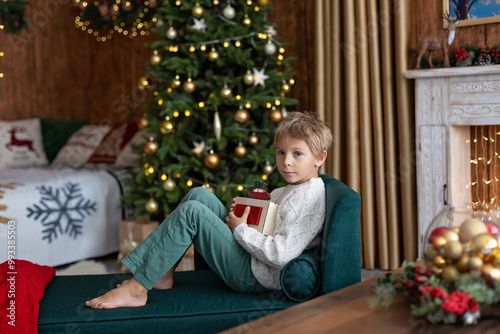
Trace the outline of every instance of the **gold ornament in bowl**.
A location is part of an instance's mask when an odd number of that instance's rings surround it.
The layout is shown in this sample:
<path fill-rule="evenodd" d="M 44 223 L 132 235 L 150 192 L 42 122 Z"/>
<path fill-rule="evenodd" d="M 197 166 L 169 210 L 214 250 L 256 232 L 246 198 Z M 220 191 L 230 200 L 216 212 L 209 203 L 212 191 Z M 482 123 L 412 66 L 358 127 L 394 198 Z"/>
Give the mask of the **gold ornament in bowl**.
<path fill-rule="evenodd" d="M 470 205 L 464 204 L 460 204 L 445 207 L 432 221 L 426 231 L 423 247 L 423 256 L 426 267 L 447 282 L 451 284 L 459 273 L 475 272 L 484 276 L 488 276 L 494 280 L 500 280 L 500 250 L 499 233 L 500 211 L 494 211 L 487 207 L 479 204 Z"/>

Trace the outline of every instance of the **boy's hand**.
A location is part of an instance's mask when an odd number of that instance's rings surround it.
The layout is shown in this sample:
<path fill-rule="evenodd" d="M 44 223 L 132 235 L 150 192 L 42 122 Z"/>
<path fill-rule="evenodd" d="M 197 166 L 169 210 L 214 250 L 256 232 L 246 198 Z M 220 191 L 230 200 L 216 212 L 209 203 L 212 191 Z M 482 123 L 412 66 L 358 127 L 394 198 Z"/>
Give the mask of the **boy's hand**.
<path fill-rule="evenodd" d="M 229 207 L 229 212 L 234 212 L 236 204 L 235 205 L 236 198 L 233 198 L 232 201 L 230 208 Z"/>
<path fill-rule="evenodd" d="M 225 219 L 226 225 L 230 228 L 233 233 L 234 229 L 239 225 L 245 223 L 247 223 L 248 216 L 250 212 L 250 206 L 247 206 L 244 211 L 242 216 L 238 217 L 234 214 L 234 210 L 230 211 L 228 215 Z"/>

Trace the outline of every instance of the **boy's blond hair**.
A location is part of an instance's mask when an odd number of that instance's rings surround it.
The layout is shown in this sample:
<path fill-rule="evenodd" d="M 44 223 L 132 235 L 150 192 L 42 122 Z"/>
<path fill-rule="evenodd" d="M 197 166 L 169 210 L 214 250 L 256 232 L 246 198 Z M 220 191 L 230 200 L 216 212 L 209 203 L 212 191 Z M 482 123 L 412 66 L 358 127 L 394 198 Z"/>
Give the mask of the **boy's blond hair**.
<path fill-rule="evenodd" d="M 317 158 L 321 158 L 324 151 L 328 151 L 333 141 L 333 136 L 331 131 L 325 123 L 317 118 L 313 113 L 305 112 L 291 112 L 288 117 L 279 124 L 275 132 L 274 141 L 275 146 L 282 141 L 286 141 L 289 137 L 293 138 L 305 140 L 312 152 Z"/>

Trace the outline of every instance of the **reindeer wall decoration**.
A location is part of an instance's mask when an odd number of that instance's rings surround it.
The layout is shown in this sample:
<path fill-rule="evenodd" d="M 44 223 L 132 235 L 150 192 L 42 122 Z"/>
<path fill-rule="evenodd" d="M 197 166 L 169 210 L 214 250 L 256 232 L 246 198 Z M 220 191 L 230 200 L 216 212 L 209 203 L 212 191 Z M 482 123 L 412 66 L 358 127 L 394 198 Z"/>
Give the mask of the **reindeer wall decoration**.
<path fill-rule="evenodd" d="M 419 69 L 421 65 L 421 61 L 423 54 L 427 51 L 429 51 L 429 55 L 428 60 L 430 68 L 433 68 L 432 59 L 433 52 L 443 50 L 444 54 L 444 66 L 449 67 L 448 45 L 451 45 L 455 37 L 456 28 L 460 22 L 460 14 L 455 8 L 454 10 L 456 14 L 456 19 L 450 19 L 450 13 L 446 13 L 443 15 L 444 23 L 447 28 L 448 34 L 447 36 L 432 36 L 424 38 L 421 42 L 421 46 L 419 54 L 417 59 L 417 63 L 416 68 Z"/>

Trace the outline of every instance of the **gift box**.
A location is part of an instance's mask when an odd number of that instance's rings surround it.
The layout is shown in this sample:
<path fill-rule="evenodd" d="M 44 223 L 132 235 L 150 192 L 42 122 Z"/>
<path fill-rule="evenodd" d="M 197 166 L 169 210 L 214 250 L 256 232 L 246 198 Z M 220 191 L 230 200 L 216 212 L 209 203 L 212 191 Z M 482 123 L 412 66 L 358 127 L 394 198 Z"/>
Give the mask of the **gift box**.
<path fill-rule="evenodd" d="M 159 223 L 158 221 L 150 221 L 146 216 L 140 216 L 132 219 L 123 220 L 119 222 L 119 249 L 118 260 L 119 262 L 129 254 L 151 233 L 158 227 Z M 127 268 L 122 265 L 122 272 L 127 272 Z"/>

